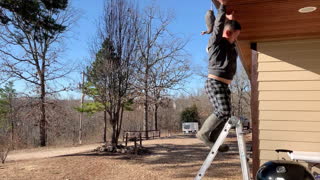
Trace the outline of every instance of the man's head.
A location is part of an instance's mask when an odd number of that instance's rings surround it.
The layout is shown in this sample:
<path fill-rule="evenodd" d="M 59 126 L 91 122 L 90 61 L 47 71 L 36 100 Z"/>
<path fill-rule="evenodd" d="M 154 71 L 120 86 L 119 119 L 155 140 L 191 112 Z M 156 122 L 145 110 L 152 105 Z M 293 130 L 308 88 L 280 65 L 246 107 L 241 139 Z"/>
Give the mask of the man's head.
<path fill-rule="evenodd" d="M 223 33 L 223 37 L 225 37 L 230 43 L 234 43 L 237 39 L 239 35 L 241 30 L 241 26 L 240 23 L 235 20 L 228 20 L 225 24 L 224 30 Z"/>

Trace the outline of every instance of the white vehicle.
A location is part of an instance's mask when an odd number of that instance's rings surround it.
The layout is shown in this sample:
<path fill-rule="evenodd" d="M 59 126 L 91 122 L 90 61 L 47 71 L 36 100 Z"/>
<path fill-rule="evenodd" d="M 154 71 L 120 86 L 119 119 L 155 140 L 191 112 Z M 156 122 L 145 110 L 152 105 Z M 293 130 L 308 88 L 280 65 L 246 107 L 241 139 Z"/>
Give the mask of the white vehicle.
<path fill-rule="evenodd" d="M 199 127 L 198 126 L 198 122 L 185 122 L 187 123 L 183 123 L 182 126 L 182 131 L 185 133 L 194 133 L 198 132 Z"/>

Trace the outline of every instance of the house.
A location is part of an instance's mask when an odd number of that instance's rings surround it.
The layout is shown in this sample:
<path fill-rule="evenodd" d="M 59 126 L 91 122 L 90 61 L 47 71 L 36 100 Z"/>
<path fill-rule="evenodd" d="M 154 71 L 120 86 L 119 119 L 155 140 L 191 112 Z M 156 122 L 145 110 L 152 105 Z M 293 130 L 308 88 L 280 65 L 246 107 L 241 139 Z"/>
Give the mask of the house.
<path fill-rule="evenodd" d="M 253 141 L 253 173 L 257 172 L 260 165 L 267 161 L 284 158 L 289 159 L 285 153 L 277 155 L 274 149 L 289 149 L 297 151 L 301 151 L 320 152 L 320 0 L 314 0 L 303 1 L 299 0 L 230 0 L 228 4 L 227 12 L 235 11 L 236 19 L 242 24 L 242 30 L 237 45 L 241 60 L 251 81 L 252 87 L 251 105 L 252 115 Z M 319 169 L 313 166 L 312 171 L 319 173 Z M 217 2 L 214 3 L 218 6 Z"/>

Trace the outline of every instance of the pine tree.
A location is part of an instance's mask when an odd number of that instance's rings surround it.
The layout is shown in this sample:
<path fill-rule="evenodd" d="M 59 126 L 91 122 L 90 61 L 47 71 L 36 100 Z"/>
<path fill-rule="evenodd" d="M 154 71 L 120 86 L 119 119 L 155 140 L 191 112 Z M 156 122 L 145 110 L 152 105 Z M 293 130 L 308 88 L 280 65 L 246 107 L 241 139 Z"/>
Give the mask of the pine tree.
<path fill-rule="evenodd" d="M 95 101 L 92 103 L 85 103 L 83 110 L 90 113 L 99 111 L 103 111 L 104 117 L 104 132 L 103 141 L 106 142 L 107 140 L 107 119 L 108 107 L 110 106 L 110 102 L 114 99 L 110 98 L 110 94 L 115 94 L 118 90 L 118 85 L 119 81 L 117 68 L 119 68 L 119 59 L 116 54 L 114 48 L 110 39 L 106 39 L 103 43 L 101 48 L 96 55 L 96 58 L 94 62 L 92 62 L 91 66 L 87 68 L 87 80 L 86 84 L 84 88 L 85 93 Z"/>
<path fill-rule="evenodd" d="M 193 106 L 185 108 L 185 110 L 181 112 L 180 118 L 181 120 L 181 122 L 199 122 L 200 119 L 197 106 L 194 104 Z"/>
<path fill-rule="evenodd" d="M 0 52 L 4 57 L 1 66 L 2 72 L 7 73 L 11 77 L 26 81 L 36 87 L 36 93 L 39 98 L 40 116 L 39 124 L 40 130 L 40 146 L 47 146 L 47 127 L 46 112 L 47 94 L 55 93 L 66 89 L 65 87 L 59 88 L 56 87 L 49 91 L 48 83 L 63 77 L 70 72 L 65 69 L 67 68 L 58 61 L 58 55 L 61 50 L 57 45 L 61 41 L 62 35 L 73 20 L 72 12 L 67 14 L 68 0 L 0 0 L 0 26 L 1 30 L 0 37 Z"/>

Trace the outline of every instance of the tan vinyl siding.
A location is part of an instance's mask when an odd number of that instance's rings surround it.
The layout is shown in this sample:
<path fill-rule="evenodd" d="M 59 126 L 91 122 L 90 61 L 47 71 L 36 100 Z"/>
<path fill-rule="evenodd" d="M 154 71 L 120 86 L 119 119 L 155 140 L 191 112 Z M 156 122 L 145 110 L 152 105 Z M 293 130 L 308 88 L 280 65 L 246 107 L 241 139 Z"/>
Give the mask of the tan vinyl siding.
<path fill-rule="evenodd" d="M 319 91 L 308 91 L 307 93 L 304 91 L 261 91 L 259 94 L 259 100 L 262 101 L 275 101 L 279 100 L 284 101 L 306 101 L 304 100 L 313 101 L 320 101 Z"/>
<path fill-rule="evenodd" d="M 320 125 L 320 120 L 319 122 L 315 122 L 301 121 L 300 120 L 294 121 L 282 121 L 278 120 L 274 121 L 266 120 L 260 120 L 260 130 L 267 131 L 285 131 L 300 132 L 298 133 L 305 132 L 318 132 L 320 133 L 319 129 Z M 320 137 L 318 137 L 319 139 L 320 141 Z"/>
<path fill-rule="evenodd" d="M 260 153 L 261 153 L 265 150 L 273 151 L 276 149 L 293 149 L 299 151 L 305 151 L 316 152 L 320 152 L 320 147 L 319 145 L 320 143 L 308 142 L 300 142 L 290 141 L 272 140 L 260 140 Z M 264 157 L 260 156 L 260 159 L 267 159 Z M 274 154 L 276 154 L 275 151 Z M 268 159 L 271 160 L 273 159 Z"/>
<path fill-rule="evenodd" d="M 320 122 L 320 112 L 314 111 L 315 112 L 309 111 L 279 111 L 281 110 L 266 111 L 260 110 L 259 115 L 259 117 L 260 123 L 265 120 L 280 121 L 290 121 L 309 122 Z"/>
<path fill-rule="evenodd" d="M 315 91 L 315 90 L 319 91 L 320 89 L 320 81 L 282 81 L 280 82 L 259 82 L 259 91 L 287 91 L 285 92 L 294 91 Z"/>
<path fill-rule="evenodd" d="M 320 110 L 320 101 L 284 101 L 278 100 L 280 101 L 260 101 L 260 110 L 267 110 L 271 111 L 275 110 L 288 111 L 314 111 L 319 112 Z"/>
<path fill-rule="evenodd" d="M 309 71 L 288 71 L 286 72 L 259 72 L 258 82 L 259 81 L 308 81 L 319 81 L 320 79 L 320 75 Z M 260 63 L 259 65 L 263 64 L 264 63 Z"/>
<path fill-rule="evenodd" d="M 258 59 L 259 65 L 258 69 L 259 111 L 259 124 L 260 162 L 262 164 L 267 161 L 277 159 L 278 156 L 274 149 L 289 149 L 299 151 L 303 151 L 320 152 L 320 50 L 320 39 L 316 40 L 301 40 L 277 42 L 266 42 L 258 43 Z M 285 153 L 281 153 L 279 157 L 289 159 Z"/>
<path fill-rule="evenodd" d="M 261 130 L 260 133 L 260 140 L 268 140 L 281 141 L 300 142 L 305 142 L 316 143 L 320 143 L 320 132 L 311 131 L 305 132 L 307 131 L 301 131 L 289 130 L 283 131 L 285 130 Z"/>

